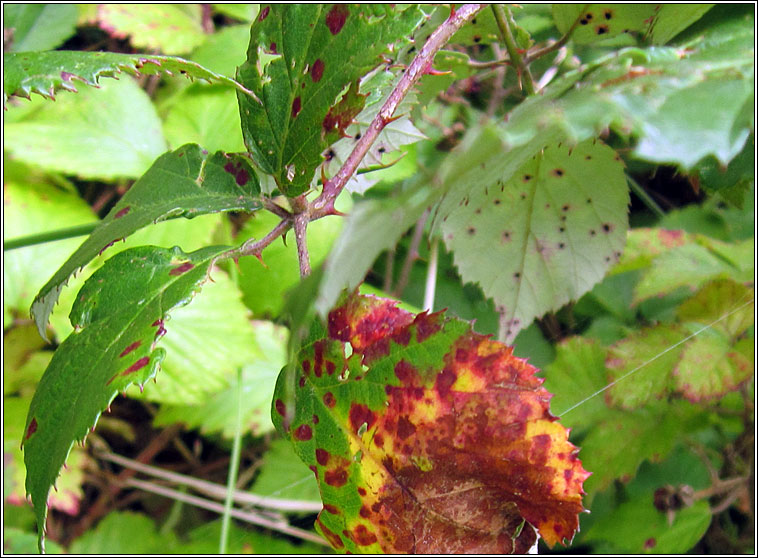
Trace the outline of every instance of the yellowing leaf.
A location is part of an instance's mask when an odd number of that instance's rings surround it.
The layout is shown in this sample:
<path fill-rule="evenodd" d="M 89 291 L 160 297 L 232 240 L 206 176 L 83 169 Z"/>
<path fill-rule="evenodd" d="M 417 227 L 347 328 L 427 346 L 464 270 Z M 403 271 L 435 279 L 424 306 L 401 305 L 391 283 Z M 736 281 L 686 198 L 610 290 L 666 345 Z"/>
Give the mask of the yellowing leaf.
<path fill-rule="evenodd" d="M 316 323 L 296 362 L 299 369 L 295 387 L 288 386 L 286 373 L 279 377 L 272 415 L 275 425 L 292 439 L 296 451 L 316 475 L 325 507 L 317 521 L 318 529 L 337 550 L 354 552 L 477 553 L 526 552 L 536 540 L 533 525 L 548 544 L 570 540 L 578 529 L 578 513 L 582 511 L 582 483 L 589 475 L 582 467 L 566 431 L 549 412 L 550 394 L 542 387 L 535 368 L 513 355 L 511 348 L 472 331 L 468 323 L 438 313 L 417 315 L 398 309 L 393 301 L 355 294 L 347 298 L 328 315 L 328 328 Z M 295 389 L 294 402 L 283 394 Z"/>

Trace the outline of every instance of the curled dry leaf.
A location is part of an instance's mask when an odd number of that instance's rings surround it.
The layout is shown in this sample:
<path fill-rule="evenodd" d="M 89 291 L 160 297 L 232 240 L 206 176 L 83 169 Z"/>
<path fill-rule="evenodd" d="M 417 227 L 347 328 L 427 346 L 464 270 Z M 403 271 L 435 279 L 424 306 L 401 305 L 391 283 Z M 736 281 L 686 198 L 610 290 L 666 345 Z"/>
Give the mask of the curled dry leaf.
<path fill-rule="evenodd" d="M 568 431 L 549 413 L 549 395 L 529 363 L 513 356 L 511 348 L 472 331 L 470 324 L 438 313 L 417 315 L 398 309 L 393 301 L 353 294 L 329 314 L 327 328 L 316 322 L 299 354 L 296 387 L 288 387 L 285 373 L 279 379 L 272 414 L 276 426 L 290 437 L 299 456 L 310 466 L 318 480 L 324 505 L 316 526 L 337 550 L 354 552 L 481 553 L 526 552 L 536 540 L 535 530 L 549 544 L 571 540 L 578 528 L 583 482 L 588 476 L 568 439 Z M 296 390 L 292 402 L 284 395 L 290 388 Z"/>

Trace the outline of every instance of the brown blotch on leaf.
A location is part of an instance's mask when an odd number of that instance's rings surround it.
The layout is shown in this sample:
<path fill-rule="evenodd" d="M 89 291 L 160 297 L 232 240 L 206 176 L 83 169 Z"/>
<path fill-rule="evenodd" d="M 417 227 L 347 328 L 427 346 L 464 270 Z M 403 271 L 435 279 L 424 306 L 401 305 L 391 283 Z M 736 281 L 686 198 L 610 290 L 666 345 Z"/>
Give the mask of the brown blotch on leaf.
<path fill-rule="evenodd" d="M 451 368 L 445 368 L 437 377 L 435 381 L 435 388 L 442 399 L 450 393 L 452 387 L 458 378 Z"/>
<path fill-rule="evenodd" d="M 605 233 L 610 233 L 613 229 L 613 225 L 609 223 L 604 223 L 602 226 L 604 234 Z"/>
<path fill-rule="evenodd" d="M 241 163 L 227 162 L 223 169 L 228 173 L 233 175 L 235 179 L 237 185 L 241 186 L 247 183 L 249 179 L 249 175 L 247 171 Z"/>
<path fill-rule="evenodd" d="M 122 376 L 125 376 L 134 372 L 148 365 L 150 359 L 146 356 L 141 358 L 131 365 L 131 366 L 121 373 Z"/>
<path fill-rule="evenodd" d="M 295 429 L 293 433 L 294 438 L 300 441 L 307 441 L 311 439 L 313 434 L 310 426 L 306 424 L 302 424 Z"/>
<path fill-rule="evenodd" d="M 511 235 L 510 231 L 504 231 L 502 234 L 502 240 L 507 242 L 511 240 Z"/>
<path fill-rule="evenodd" d="M 606 20 L 608 20 L 612 19 L 613 15 L 613 14 L 612 10 L 608 9 L 604 11 L 604 16 Z"/>
<path fill-rule="evenodd" d="M 526 175 L 523 175 L 522 180 L 523 182 L 527 182 L 531 180 L 532 178 L 532 176 L 528 174 L 524 174 Z"/>
<path fill-rule="evenodd" d="M 331 504 L 324 504 L 323 506 L 324 510 L 333 515 L 338 515 L 340 514 L 340 510 L 335 506 Z"/>
<path fill-rule="evenodd" d="M 476 231 L 475 227 L 471 226 L 470 225 L 467 229 L 467 233 L 470 235 L 474 235 L 476 232 Z"/>
<path fill-rule="evenodd" d="M 561 207 L 562 211 L 567 212 L 570 208 L 571 207 L 570 204 L 566 204 Z"/>
<path fill-rule="evenodd" d="M 598 26 L 597 26 L 595 31 L 597 35 L 601 35 L 605 34 L 609 32 L 609 27 L 606 25 L 600 25 Z"/>
<path fill-rule="evenodd" d="M 350 538 L 359 546 L 369 546 L 377 542 L 377 538 L 375 534 L 369 531 L 367 527 L 363 524 L 359 524 L 353 531 Z"/>
<path fill-rule="evenodd" d="M 277 399 L 275 402 L 275 409 L 278 414 L 283 417 L 286 415 L 286 407 L 284 403 L 281 399 Z"/>
<path fill-rule="evenodd" d="M 315 83 L 319 82 L 322 77 L 324 71 L 325 65 L 323 61 L 319 58 L 314 62 L 310 72 L 312 80 Z"/>
<path fill-rule="evenodd" d="M 36 418 L 33 418 L 29 425 L 25 436 L 25 440 L 28 440 L 37 430 L 38 424 Z"/>
<path fill-rule="evenodd" d="M 400 439 L 404 440 L 413 435 L 416 431 L 416 426 L 408 420 L 405 416 L 401 416 L 398 420 L 397 427 L 397 434 Z"/>
<path fill-rule="evenodd" d="M 340 468 L 335 469 L 326 471 L 324 475 L 324 482 L 330 486 L 339 487 L 343 486 L 347 483 L 348 477 L 348 473 L 346 468 Z"/>
<path fill-rule="evenodd" d="M 294 99 L 292 106 L 291 114 L 293 118 L 298 117 L 297 116 L 301 110 L 302 106 L 301 105 L 301 97 L 299 96 Z"/>
<path fill-rule="evenodd" d="M 552 174 L 557 177 L 561 177 L 565 174 L 564 173 L 563 169 L 559 168 L 558 168 L 551 170 L 551 174 Z"/>
<path fill-rule="evenodd" d="M 335 35 L 339 33 L 343 27 L 349 14 L 349 10 L 348 7 L 342 4 L 335 4 L 326 16 L 325 22 L 331 34 Z"/>
<path fill-rule="evenodd" d="M 333 408 L 336 404 L 336 401 L 334 395 L 330 392 L 326 392 L 323 396 L 323 401 L 325 405 L 329 408 Z"/>
<path fill-rule="evenodd" d="M 126 206 L 120 210 L 115 214 L 114 219 L 117 219 L 125 215 L 130 212 L 131 208 L 130 206 Z"/>
<path fill-rule="evenodd" d="M 323 535 L 324 535 L 332 546 L 336 549 L 344 548 L 344 544 L 341 538 L 327 527 L 326 527 L 319 517 L 316 522 Z"/>
<path fill-rule="evenodd" d="M 349 417 L 351 425 L 356 432 L 360 429 L 363 424 L 367 424 L 367 428 L 371 428 L 376 421 L 377 416 L 375 412 L 371 411 L 366 405 L 353 403 L 350 408 Z"/>
<path fill-rule="evenodd" d="M 265 6 L 261 11 L 258 18 L 259 21 L 264 21 L 269 14 L 270 10 L 270 6 Z"/>
<path fill-rule="evenodd" d="M 133 343 L 132 343 L 125 348 L 119 355 L 119 357 L 123 357 L 125 356 L 134 350 L 141 345 L 141 341 L 137 341 Z"/>
<path fill-rule="evenodd" d="M 329 458 L 329 452 L 322 448 L 317 448 L 315 452 L 316 459 L 318 463 L 322 466 L 326 466 L 328 462 Z"/>
<path fill-rule="evenodd" d="M 169 275 L 173 276 L 177 276 L 189 271 L 195 267 L 191 262 L 186 262 L 175 267 L 169 271 Z"/>

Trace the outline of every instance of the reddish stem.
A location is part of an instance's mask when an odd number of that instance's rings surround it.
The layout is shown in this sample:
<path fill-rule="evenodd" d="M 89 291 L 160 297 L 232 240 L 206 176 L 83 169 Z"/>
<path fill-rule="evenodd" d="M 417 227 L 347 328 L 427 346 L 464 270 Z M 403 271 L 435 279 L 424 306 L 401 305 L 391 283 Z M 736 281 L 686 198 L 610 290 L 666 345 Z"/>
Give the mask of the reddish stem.
<path fill-rule="evenodd" d="M 445 45 L 452 35 L 486 5 L 483 4 L 467 4 L 451 12 L 449 18 L 433 32 L 412 62 L 399 82 L 368 128 L 363 134 L 351 153 L 336 175 L 325 183 L 321 194 L 313 203 L 311 209 L 311 220 L 335 213 L 334 204 L 336 198 L 345 186 L 384 127 L 393 120 L 393 115 L 400 103 L 414 85 L 431 65 L 437 52 Z"/>

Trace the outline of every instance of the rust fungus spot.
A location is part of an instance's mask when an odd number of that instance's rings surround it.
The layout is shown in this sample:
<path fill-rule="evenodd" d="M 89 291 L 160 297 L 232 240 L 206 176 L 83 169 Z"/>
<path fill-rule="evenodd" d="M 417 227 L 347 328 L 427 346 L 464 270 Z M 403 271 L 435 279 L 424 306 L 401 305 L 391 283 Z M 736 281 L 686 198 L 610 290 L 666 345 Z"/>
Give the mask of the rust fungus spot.
<path fill-rule="evenodd" d="M 514 279 L 519 280 L 521 276 L 521 273 L 519 272 L 515 272 L 513 276 L 514 276 Z"/>
<path fill-rule="evenodd" d="M 499 199 L 495 199 L 494 201 L 493 199 L 493 204 L 496 205 L 496 206 L 501 204 L 503 202 Z"/>
<path fill-rule="evenodd" d="M 532 178 L 532 176 L 528 174 L 524 174 L 526 175 L 523 175 L 522 180 L 523 182 L 527 182 L 531 180 Z"/>
<path fill-rule="evenodd" d="M 316 59 L 310 71 L 312 80 L 315 83 L 319 82 L 322 77 L 324 70 L 325 66 L 324 62 L 320 59 Z"/>
<path fill-rule="evenodd" d="M 333 515 L 339 515 L 340 513 L 339 509 L 335 506 L 331 504 L 324 504 L 323 506 L 324 510 Z"/>
<path fill-rule="evenodd" d="M 189 271 L 195 267 L 191 262 L 186 262 L 175 267 L 169 271 L 169 275 L 173 276 L 177 276 Z"/>
<path fill-rule="evenodd" d="M 608 9 L 604 11 L 604 16 L 606 20 L 608 20 L 612 19 L 613 15 L 613 14 L 612 10 Z"/>
<path fill-rule="evenodd" d="M 397 435 L 401 440 L 405 440 L 416 432 L 416 426 L 412 423 L 405 417 L 401 416 L 398 420 L 397 429 Z"/>
<path fill-rule="evenodd" d="M 349 13 L 348 7 L 342 4 L 335 4 L 326 16 L 325 22 L 331 34 L 335 35 L 339 33 L 343 27 L 345 23 Z"/>
<path fill-rule="evenodd" d="M 594 236 L 596 235 L 596 231 L 593 229 L 589 230 L 590 236 Z"/>
<path fill-rule="evenodd" d="M 131 208 L 130 206 L 126 206 L 120 210 L 115 214 L 114 219 L 120 218 L 130 212 Z"/>
<path fill-rule="evenodd" d="M 510 241 L 511 237 L 511 235 L 510 231 L 504 231 L 502 235 L 502 240 L 507 242 Z"/>
<path fill-rule="evenodd" d="M 363 404 L 358 404 L 352 403 L 349 414 L 350 421 L 353 428 L 356 432 L 364 423 L 367 424 L 367 428 L 371 428 L 376 420 L 376 414 Z"/>
<path fill-rule="evenodd" d="M 275 42 L 271 42 L 269 48 L 271 54 L 277 54 L 277 45 Z"/>
<path fill-rule="evenodd" d="M 146 366 L 149 362 L 149 357 L 146 356 L 141 358 L 138 360 L 123 372 L 120 374 L 123 376 L 130 374 Z"/>
<path fill-rule="evenodd" d="M 456 382 L 457 378 L 456 374 L 449 368 L 445 368 L 437 377 L 435 383 L 435 388 L 442 399 L 449 394 L 454 383 Z"/>
<path fill-rule="evenodd" d="M 371 512 L 368 507 L 364 505 L 360 508 L 359 513 L 360 516 L 367 519 L 371 517 Z"/>
<path fill-rule="evenodd" d="M 359 524 L 353 531 L 351 539 L 358 545 L 361 546 L 369 546 L 377 542 L 377 538 L 375 534 L 369 531 L 367 527 L 363 524 Z"/>
<path fill-rule="evenodd" d="M 357 490 L 358 494 L 363 497 L 367 495 L 367 491 L 362 487 L 358 487 Z"/>
<path fill-rule="evenodd" d="M 609 223 L 604 223 L 602 226 L 603 230 L 605 233 L 609 233 L 612 231 L 613 227 L 613 225 Z"/>
<path fill-rule="evenodd" d="M 596 34 L 598 35 L 602 35 L 608 33 L 609 29 L 607 25 L 600 25 L 596 27 Z"/>
<path fill-rule="evenodd" d="M 298 117 L 297 116 L 301 110 L 301 97 L 299 96 L 294 99 L 292 106 L 292 118 Z"/>
<path fill-rule="evenodd" d="M 323 466 L 327 465 L 329 457 L 329 453 L 325 449 L 321 448 L 317 448 L 315 452 L 316 459 L 319 464 Z"/>
<path fill-rule="evenodd" d="M 275 402 L 275 409 L 278 414 L 283 417 L 286 415 L 286 407 L 284 403 L 281 399 L 277 399 Z"/>
<path fill-rule="evenodd" d="M 323 397 L 323 401 L 325 405 L 329 408 L 333 408 L 335 406 L 336 402 L 334 395 L 330 392 L 326 392 Z"/>
<path fill-rule="evenodd" d="M 303 360 L 302 363 L 302 368 L 304 372 L 306 375 L 310 372 L 311 368 L 311 364 L 309 360 Z"/>
<path fill-rule="evenodd" d="M 559 168 L 555 168 L 557 169 L 553 169 L 552 174 L 557 177 L 561 177 L 565 174 L 564 173 L 563 169 Z"/>
<path fill-rule="evenodd" d="M 264 21 L 269 14 L 270 10 L 270 6 L 265 6 L 260 12 L 258 20 L 262 22 L 263 21 Z"/>
<path fill-rule="evenodd" d="M 471 226 L 470 225 L 467 229 L 468 234 L 470 235 L 474 235 L 476 232 L 476 231 L 475 227 Z"/>
<path fill-rule="evenodd" d="M 28 427 L 26 433 L 25 440 L 28 440 L 37 430 L 38 425 L 36 419 L 37 418 L 33 418 Z"/>
<path fill-rule="evenodd" d="M 318 416 L 314 414 L 312 417 L 312 421 L 314 425 L 317 425 L 319 422 L 319 418 Z"/>
<path fill-rule="evenodd" d="M 119 357 L 123 357 L 125 356 L 140 346 L 141 342 L 142 341 L 137 341 L 133 343 L 132 343 L 125 348 L 119 355 Z"/>
<path fill-rule="evenodd" d="M 348 471 L 344 468 L 338 468 L 338 469 L 326 471 L 324 475 L 324 482 L 330 486 L 339 487 L 343 486 L 347 483 L 348 477 Z"/>
<path fill-rule="evenodd" d="M 570 207 L 571 207 L 570 204 L 564 204 L 561 209 L 565 212 L 569 211 Z"/>
<path fill-rule="evenodd" d="M 344 548 L 344 544 L 341 538 L 327 527 L 326 527 L 319 517 L 316 521 L 322 534 L 326 537 L 330 544 L 336 549 Z"/>
<path fill-rule="evenodd" d="M 241 186 L 247 183 L 249 179 L 249 175 L 246 169 L 242 165 L 241 163 L 235 164 L 229 161 L 224 167 L 225 171 L 231 174 L 235 177 L 235 182 Z"/>
<path fill-rule="evenodd" d="M 561 250 L 565 248 L 565 243 L 562 242 L 558 244 L 559 249 L 561 249 Z"/>
<path fill-rule="evenodd" d="M 298 426 L 293 433 L 294 438 L 300 441 L 307 441 L 311 439 L 313 434 L 310 426 L 306 424 L 301 424 L 303 425 Z"/>

